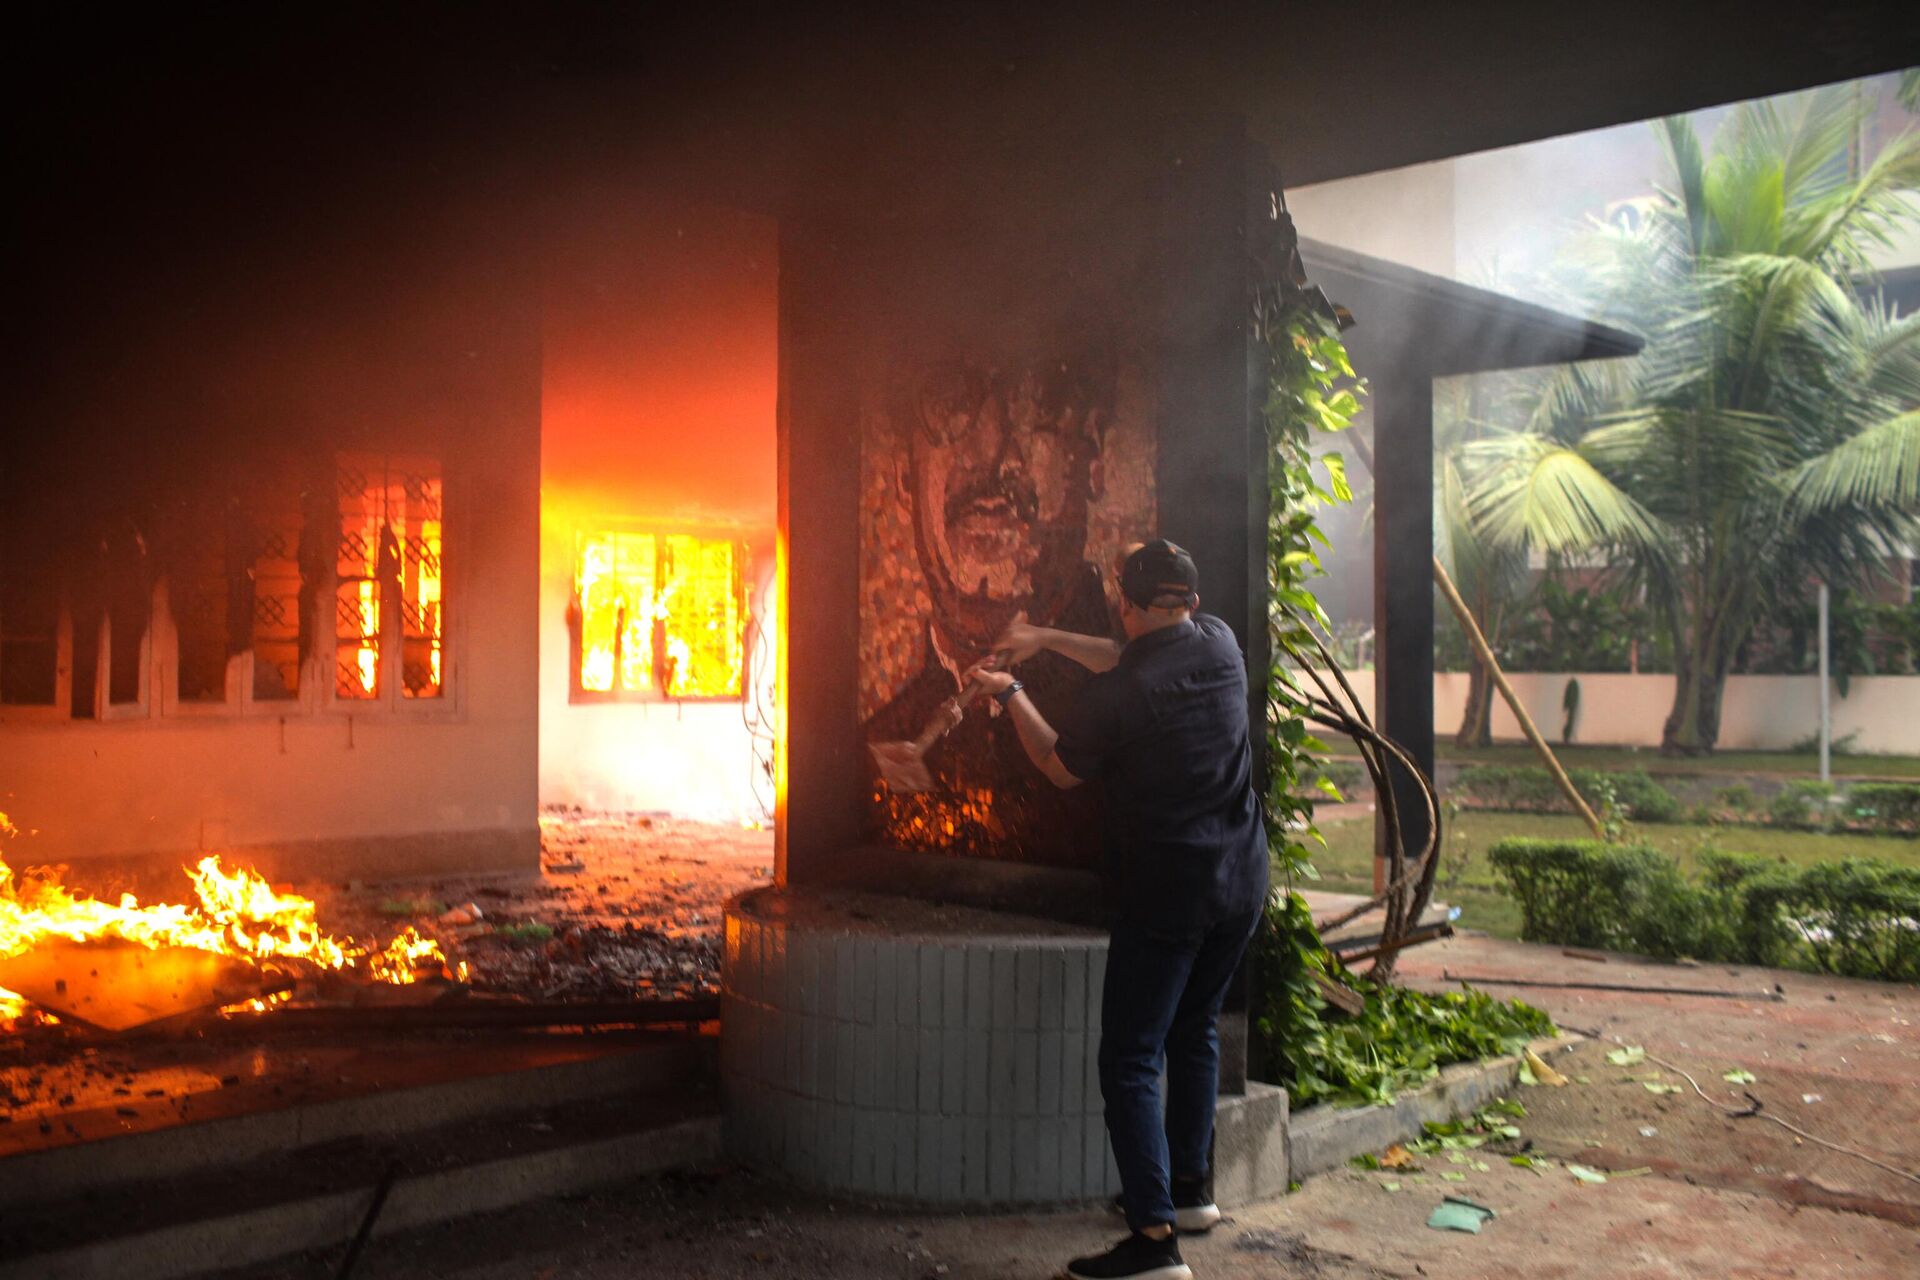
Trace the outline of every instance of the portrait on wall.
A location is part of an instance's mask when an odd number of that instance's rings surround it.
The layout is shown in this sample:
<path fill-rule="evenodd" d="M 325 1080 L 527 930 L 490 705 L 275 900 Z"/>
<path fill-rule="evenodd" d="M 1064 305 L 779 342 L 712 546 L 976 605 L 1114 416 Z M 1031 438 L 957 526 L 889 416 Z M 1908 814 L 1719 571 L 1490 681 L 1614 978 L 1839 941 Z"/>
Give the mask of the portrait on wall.
<path fill-rule="evenodd" d="M 945 360 L 900 361 L 862 406 L 861 716 L 868 745 L 910 742 L 961 687 L 960 673 L 991 652 L 994 639 L 1015 619 L 1084 634 L 1119 635 L 1110 567 L 1120 549 L 1154 529 L 1154 404 L 1139 367 L 1110 342 L 997 359 L 961 354 Z M 932 786 L 920 792 L 894 787 L 872 761 L 870 827 L 877 842 L 902 849 L 1084 868 L 1098 867 L 1101 843 L 1099 807 L 1089 788 L 1059 791 L 1028 762 L 1009 718 L 983 699 L 923 758 Z M 1057 724 L 1088 672 L 1069 660 L 1043 651 L 1015 671 L 1043 714 Z"/>

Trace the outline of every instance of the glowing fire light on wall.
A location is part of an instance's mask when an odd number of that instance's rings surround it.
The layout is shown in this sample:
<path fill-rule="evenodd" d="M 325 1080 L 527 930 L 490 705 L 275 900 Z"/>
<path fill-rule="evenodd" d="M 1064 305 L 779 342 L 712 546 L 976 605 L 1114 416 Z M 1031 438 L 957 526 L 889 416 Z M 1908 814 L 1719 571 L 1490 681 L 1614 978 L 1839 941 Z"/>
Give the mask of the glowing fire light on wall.
<path fill-rule="evenodd" d="M 19 955 L 48 940 L 80 942 L 115 939 L 151 948 L 186 947 L 262 964 L 292 962 L 323 970 L 361 970 L 381 983 L 412 984 L 424 972 L 445 973 L 447 961 L 437 942 L 406 928 L 386 948 L 377 950 L 354 939 L 332 937 L 319 926 L 315 901 L 297 894 L 279 892 L 250 868 L 227 869 L 216 854 L 185 870 L 193 886 L 194 902 L 141 905 L 132 894 L 122 895 L 117 905 L 72 892 L 51 869 L 35 868 L 20 876 L 0 858 L 0 957 Z M 0 989 L 0 1028 L 24 1013 L 27 1002 L 15 993 Z M 0 834 L 15 833 L 5 815 L 0 813 Z"/>

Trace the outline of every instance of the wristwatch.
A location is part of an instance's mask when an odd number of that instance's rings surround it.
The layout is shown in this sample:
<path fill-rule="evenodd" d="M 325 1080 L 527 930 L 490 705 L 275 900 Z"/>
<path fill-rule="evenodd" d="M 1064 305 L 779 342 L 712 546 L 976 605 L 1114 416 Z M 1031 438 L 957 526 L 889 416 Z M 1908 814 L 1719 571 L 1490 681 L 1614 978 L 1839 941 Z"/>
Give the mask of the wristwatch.
<path fill-rule="evenodd" d="M 992 695 L 994 699 L 1003 709 L 1007 706 L 1013 696 L 1024 689 L 1024 684 L 1016 678 L 1005 688 Z"/>

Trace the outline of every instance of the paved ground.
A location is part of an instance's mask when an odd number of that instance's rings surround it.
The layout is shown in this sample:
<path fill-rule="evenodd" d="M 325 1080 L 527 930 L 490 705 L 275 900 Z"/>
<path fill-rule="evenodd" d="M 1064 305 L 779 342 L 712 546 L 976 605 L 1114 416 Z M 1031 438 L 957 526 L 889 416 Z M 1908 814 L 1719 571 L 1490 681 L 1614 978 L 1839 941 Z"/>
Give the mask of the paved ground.
<path fill-rule="evenodd" d="M 1621 1067 L 1605 1060 L 1614 1036 L 1691 1072 L 1709 1095 L 1745 1105 L 1742 1088 L 1809 1133 L 1857 1145 L 1902 1168 L 1920 1168 L 1920 990 L 1750 970 L 1571 959 L 1556 949 L 1463 937 L 1413 953 L 1402 966 L 1410 981 L 1440 984 L 1446 972 L 1552 981 L 1704 987 L 1785 994 L 1783 1002 L 1539 989 L 1529 993 L 1564 1023 L 1603 1034 L 1556 1061 L 1576 1082 L 1563 1089 L 1525 1089 L 1521 1139 L 1450 1161 L 1440 1152 L 1397 1174 L 1344 1171 L 1316 1179 L 1294 1195 L 1246 1209 L 1186 1252 L 1199 1275 L 1220 1277 L 1626 1279 L 1638 1277 L 1890 1277 L 1920 1274 L 1920 1185 L 1810 1144 L 1766 1122 L 1719 1116 L 1673 1072 L 1648 1061 Z M 462 1280 L 613 1280 L 617 1277 L 1049 1277 L 1067 1256 L 1106 1241 L 1116 1224 L 1101 1212 L 972 1216 L 920 1214 L 799 1195 L 739 1169 L 668 1178 L 376 1242 L 356 1277 L 458 1277 Z M 1423 1225 L 1443 1194 L 1466 1194 L 1499 1213 L 1478 1236 L 1438 1232 Z M 330 1256 L 245 1273 L 249 1280 L 301 1280 L 333 1274 Z M 1509 1155 L 1522 1149 L 1555 1162 L 1542 1173 L 1510 1164 Z M 1604 1185 L 1580 1183 L 1564 1167 L 1573 1161 L 1611 1175 Z M 1745 1087 L 1721 1079 L 1736 1067 L 1757 1077 Z"/>

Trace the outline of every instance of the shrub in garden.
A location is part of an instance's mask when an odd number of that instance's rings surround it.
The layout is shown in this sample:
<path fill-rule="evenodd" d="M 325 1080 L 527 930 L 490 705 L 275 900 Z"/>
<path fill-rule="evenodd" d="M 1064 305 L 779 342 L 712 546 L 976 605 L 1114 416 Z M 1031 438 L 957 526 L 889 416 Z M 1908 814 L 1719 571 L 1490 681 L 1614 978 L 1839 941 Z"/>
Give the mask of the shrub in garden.
<path fill-rule="evenodd" d="M 1758 807 L 1758 800 L 1751 786 L 1745 783 L 1738 783 L 1717 789 L 1714 794 L 1715 802 L 1734 816 L 1737 821 L 1749 818 Z"/>
<path fill-rule="evenodd" d="M 1461 770 L 1454 787 L 1479 807 L 1504 810 L 1537 811 L 1567 810 L 1567 805 L 1551 775 L 1541 766 L 1474 765 Z M 1594 805 L 1610 789 L 1615 804 L 1630 820 L 1646 822 L 1671 822 L 1681 816 L 1681 804 L 1675 796 L 1642 769 L 1621 772 L 1573 768 L 1568 775 L 1581 795 Z"/>
<path fill-rule="evenodd" d="M 1612 786 L 1617 803 L 1630 819 L 1641 822 L 1664 823 L 1676 821 L 1680 816 L 1682 807 L 1678 799 L 1660 783 L 1642 769 L 1620 772 L 1578 769 L 1570 772 L 1571 779 L 1583 796 L 1597 796 L 1602 780 Z"/>
<path fill-rule="evenodd" d="M 1599 841 L 1510 839 L 1497 843 L 1488 856 L 1522 910 L 1524 940 L 1615 949 L 1650 955 L 1755 964 L 1894 981 L 1920 981 L 1920 870 L 1866 859 L 1824 862 L 1798 867 L 1745 854 L 1710 851 L 1702 855 L 1699 877 L 1687 879 L 1675 861 L 1645 847 L 1608 845 Z"/>
<path fill-rule="evenodd" d="M 1829 802 L 1834 794 L 1833 784 L 1812 779 L 1795 779 L 1787 783 L 1770 801 L 1767 812 L 1769 822 L 1775 825 L 1803 829 L 1825 824 Z"/>
<path fill-rule="evenodd" d="M 1757 877 L 1743 885 L 1745 939 L 1754 962 L 1859 977 L 1913 982 L 1920 979 L 1920 869 L 1897 866 L 1869 859 L 1817 863 L 1791 872 L 1785 868 Z"/>
<path fill-rule="evenodd" d="M 1640 901 L 1669 860 L 1645 846 L 1606 844 L 1600 841 L 1511 838 L 1496 843 L 1488 857 L 1522 910 L 1522 939 L 1591 947 L 1622 948 L 1632 945 L 1628 924 L 1641 914 Z"/>
<path fill-rule="evenodd" d="M 1891 834 L 1920 831 L 1920 782 L 1870 782 L 1853 785 L 1847 797 L 1846 812 L 1849 823 L 1869 830 Z"/>

